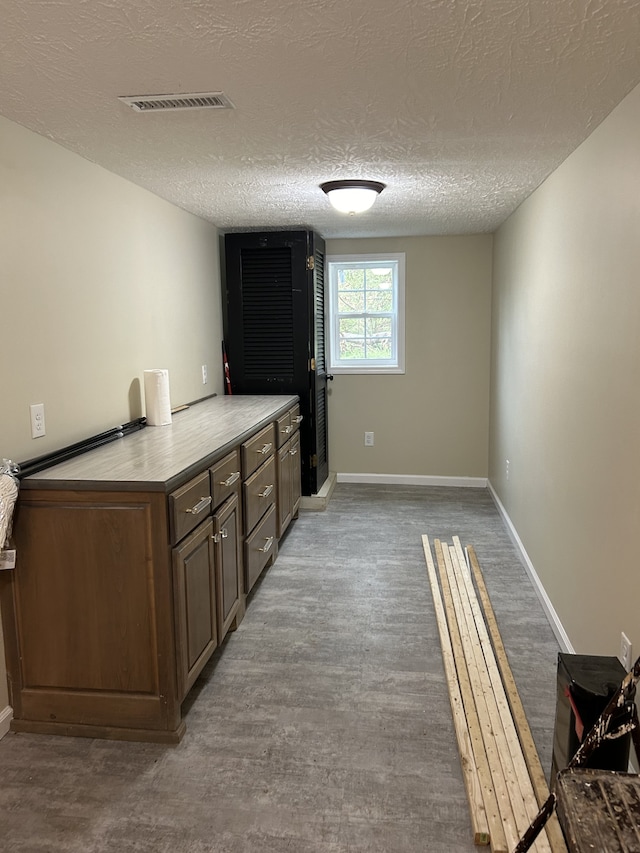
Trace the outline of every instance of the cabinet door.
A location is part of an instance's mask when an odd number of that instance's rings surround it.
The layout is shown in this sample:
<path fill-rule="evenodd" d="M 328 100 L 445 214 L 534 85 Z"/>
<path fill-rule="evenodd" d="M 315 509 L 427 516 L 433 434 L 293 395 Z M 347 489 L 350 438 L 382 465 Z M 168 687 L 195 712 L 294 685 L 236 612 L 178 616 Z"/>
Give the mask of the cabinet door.
<path fill-rule="evenodd" d="M 313 494 L 319 491 L 329 474 L 328 450 L 328 411 L 327 374 L 325 338 L 325 245 L 323 240 L 316 235 L 312 235 L 310 251 L 314 258 L 312 277 L 313 299 L 313 311 L 311 351 L 315 358 L 315 369 L 310 372 L 310 403 L 309 408 L 310 416 L 301 423 L 301 445 L 303 449 L 310 443 L 312 455 L 310 467 L 308 471 L 306 458 L 302 460 L 302 475 L 305 494 Z"/>
<path fill-rule="evenodd" d="M 217 646 L 216 592 L 214 562 L 213 522 L 210 518 L 199 527 L 173 551 L 173 557 L 178 685 L 181 698 L 185 697 L 205 664 Z"/>
<path fill-rule="evenodd" d="M 284 446 L 280 448 L 277 454 L 277 474 L 278 492 L 277 497 L 278 517 L 277 532 L 278 538 L 281 538 L 292 518 L 292 458 L 290 454 L 291 444 L 291 439 Z"/>
<path fill-rule="evenodd" d="M 292 517 L 297 517 L 301 499 L 301 467 L 300 436 L 296 432 L 290 441 L 289 455 L 291 468 L 291 509 Z"/>
<path fill-rule="evenodd" d="M 171 740 L 180 723 L 180 709 L 177 703 L 172 580 L 167 524 L 166 496 L 160 493 L 72 491 L 59 489 L 21 490 L 13 530 L 19 557 L 15 570 L 0 572 L 0 583 L 10 701 L 14 711 L 14 720 L 34 731 L 55 731 L 66 734 L 90 734 L 90 728 L 139 729 Z"/>
<path fill-rule="evenodd" d="M 242 583 L 242 568 L 240 546 L 239 506 L 237 496 L 232 496 L 218 511 L 213 518 L 214 530 L 215 556 L 217 593 L 218 642 L 221 643 L 238 613 L 243 592 Z"/>

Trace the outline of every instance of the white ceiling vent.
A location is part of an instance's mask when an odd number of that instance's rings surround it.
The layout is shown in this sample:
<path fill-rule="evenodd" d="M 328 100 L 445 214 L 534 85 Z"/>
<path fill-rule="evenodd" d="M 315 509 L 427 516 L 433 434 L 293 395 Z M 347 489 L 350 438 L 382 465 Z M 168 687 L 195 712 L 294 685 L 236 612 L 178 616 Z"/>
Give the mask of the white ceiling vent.
<path fill-rule="evenodd" d="M 189 109 L 205 109 L 209 108 L 220 109 L 233 109 L 235 105 L 221 92 L 168 94 L 156 95 L 122 96 L 118 99 L 138 112 L 146 112 Z"/>

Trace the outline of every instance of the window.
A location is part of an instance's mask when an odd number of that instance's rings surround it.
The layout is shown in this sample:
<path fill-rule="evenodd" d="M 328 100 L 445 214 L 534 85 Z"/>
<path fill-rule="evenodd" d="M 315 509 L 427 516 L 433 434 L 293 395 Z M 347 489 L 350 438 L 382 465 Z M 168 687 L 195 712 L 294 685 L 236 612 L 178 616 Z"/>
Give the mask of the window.
<path fill-rule="evenodd" d="M 329 278 L 329 369 L 336 373 L 404 373 L 404 253 L 358 255 L 328 256 L 327 263 Z"/>

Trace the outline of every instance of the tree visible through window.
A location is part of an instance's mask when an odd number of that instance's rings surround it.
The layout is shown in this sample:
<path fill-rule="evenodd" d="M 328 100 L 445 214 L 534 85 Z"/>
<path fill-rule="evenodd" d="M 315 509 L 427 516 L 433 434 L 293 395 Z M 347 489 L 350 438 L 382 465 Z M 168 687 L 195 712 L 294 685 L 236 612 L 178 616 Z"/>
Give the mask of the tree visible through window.
<path fill-rule="evenodd" d="M 403 372 L 404 320 L 404 255 L 333 256 L 328 258 L 330 321 L 329 337 L 331 369 L 340 372 Z"/>

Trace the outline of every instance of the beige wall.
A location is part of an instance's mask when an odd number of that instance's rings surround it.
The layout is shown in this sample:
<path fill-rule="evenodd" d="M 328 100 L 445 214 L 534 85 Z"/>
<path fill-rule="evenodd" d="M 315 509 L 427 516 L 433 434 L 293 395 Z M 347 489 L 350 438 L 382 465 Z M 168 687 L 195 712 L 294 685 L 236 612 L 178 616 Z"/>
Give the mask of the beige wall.
<path fill-rule="evenodd" d="M 0 456 L 22 462 L 144 414 L 141 399 L 143 369 L 158 367 L 169 368 L 172 405 L 177 405 L 223 389 L 220 364 L 221 320 L 218 241 L 216 228 L 22 128 L 0 117 Z M 47 435 L 43 439 L 30 439 L 29 404 L 41 402 L 45 405 Z M 0 714 L 8 701 L 0 658 Z M 209 385 L 201 385 L 201 364 L 209 365 Z"/>
<path fill-rule="evenodd" d="M 146 368 L 169 368 L 172 404 L 177 405 L 221 389 L 220 351 L 221 333 L 219 271 L 217 232 L 213 227 L 21 127 L 0 118 L 0 255 L 2 267 L 2 334 L 0 338 L 0 376 L 3 399 L 0 411 L 0 452 L 15 459 L 30 458 L 142 414 L 138 385 Z M 45 438 L 30 439 L 29 403 L 44 402 L 47 432 Z M 201 385 L 201 364 L 209 364 L 210 385 Z"/>
<path fill-rule="evenodd" d="M 423 237 L 327 241 L 327 254 L 406 252 L 406 373 L 402 375 L 337 375 L 329 387 L 329 469 L 339 473 L 402 474 L 455 477 L 486 477 L 488 468 L 488 424 L 492 241 L 491 235 L 451 237 Z M 375 432 L 375 447 L 364 447 L 364 431 Z"/>
<path fill-rule="evenodd" d="M 640 91 L 638 87 L 501 228 L 495 238 L 493 315 L 490 480 L 505 507 L 577 653 L 617 655 L 621 633 L 624 629 L 640 653 L 640 596 L 638 534 L 640 523 L 640 151 Z M 510 477 L 505 476 L 505 460 L 510 459 Z"/>

